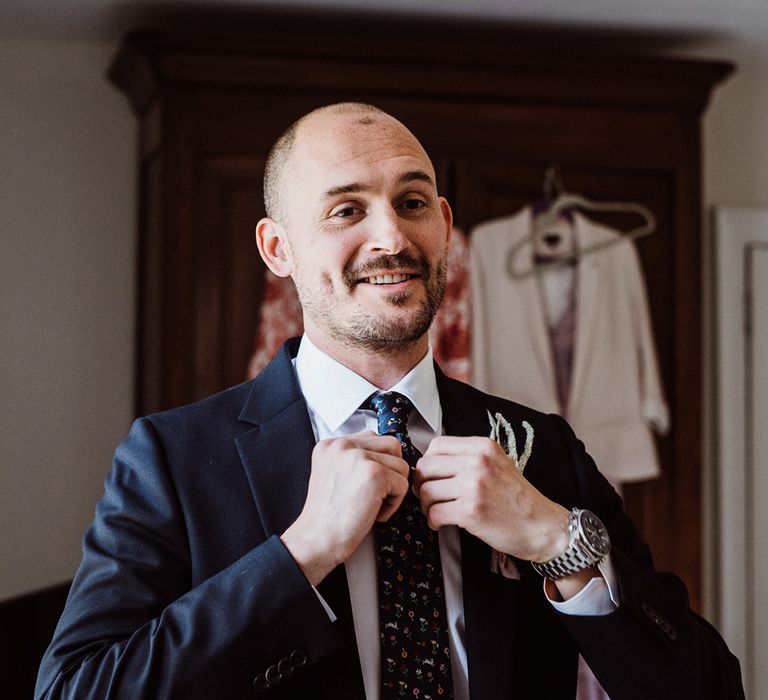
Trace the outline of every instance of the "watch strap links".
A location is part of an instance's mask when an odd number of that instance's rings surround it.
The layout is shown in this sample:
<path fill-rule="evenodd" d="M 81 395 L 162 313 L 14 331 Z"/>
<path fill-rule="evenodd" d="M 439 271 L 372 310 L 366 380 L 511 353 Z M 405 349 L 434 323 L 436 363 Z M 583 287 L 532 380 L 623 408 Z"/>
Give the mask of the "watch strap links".
<path fill-rule="evenodd" d="M 535 571 L 545 578 L 556 580 L 583 570 L 600 563 L 605 556 L 595 556 L 580 540 L 579 533 L 579 518 L 582 510 L 574 507 L 569 514 L 568 528 L 569 544 L 564 552 L 543 563 L 531 562 Z"/>

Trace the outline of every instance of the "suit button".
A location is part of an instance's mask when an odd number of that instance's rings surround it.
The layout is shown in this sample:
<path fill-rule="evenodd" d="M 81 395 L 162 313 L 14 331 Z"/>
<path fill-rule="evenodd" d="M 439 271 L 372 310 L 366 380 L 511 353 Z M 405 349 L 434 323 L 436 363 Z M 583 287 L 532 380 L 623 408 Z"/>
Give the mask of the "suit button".
<path fill-rule="evenodd" d="M 292 664 L 289 658 L 285 657 L 279 661 L 277 665 L 277 669 L 280 674 L 284 676 L 290 674 L 294 669 Z"/>
<path fill-rule="evenodd" d="M 301 650 L 293 650 L 290 655 L 290 661 L 294 669 L 300 668 L 305 665 L 307 661 L 307 657 L 305 653 Z"/>
<path fill-rule="evenodd" d="M 271 665 L 267 670 L 265 674 L 266 679 L 269 685 L 274 685 L 278 683 L 282 680 L 282 675 L 279 671 L 277 665 Z"/>
<path fill-rule="evenodd" d="M 259 674 L 254 678 L 253 685 L 254 689 L 259 690 L 263 690 L 267 689 L 270 685 L 265 676 L 265 674 Z"/>

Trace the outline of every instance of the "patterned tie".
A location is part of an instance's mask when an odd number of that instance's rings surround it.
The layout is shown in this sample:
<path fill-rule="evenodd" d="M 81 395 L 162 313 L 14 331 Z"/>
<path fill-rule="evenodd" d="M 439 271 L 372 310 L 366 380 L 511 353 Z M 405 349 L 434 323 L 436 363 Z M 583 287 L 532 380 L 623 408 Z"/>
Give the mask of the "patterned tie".
<path fill-rule="evenodd" d="M 437 534 L 429 528 L 417 498 L 409 491 L 401 506 L 388 522 L 377 524 L 376 531 L 379 578 L 379 604 L 381 655 L 382 700 L 407 697 L 422 700 L 443 700 L 453 697 L 449 647 L 442 574 Z M 406 397 L 394 391 L 371 396 L 369 407 L 377 412 L 379 435 L 395 435 L 401 441 L 403 457 L 411 467 L 410 482 L 421 454 L 412 444 L 407 432 L 407 421 L 413 405 Z"/>

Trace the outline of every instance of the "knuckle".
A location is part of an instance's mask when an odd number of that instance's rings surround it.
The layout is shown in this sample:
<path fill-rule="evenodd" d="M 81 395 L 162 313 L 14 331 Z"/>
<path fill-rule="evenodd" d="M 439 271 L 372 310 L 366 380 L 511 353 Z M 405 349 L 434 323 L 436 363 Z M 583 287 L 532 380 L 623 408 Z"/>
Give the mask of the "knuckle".
<path fill-rule="evenodd" d="M 467 498 L 464 503 L 464 511 L 466 516 L 470 522 L 475 521 L 482 516 L 482 505 L 479 499 L 475 498 Z"/>
<path fill-rule="evenodd" d="M 491 441 L 490 443 L 491 447 L 487 450 L 483 452 L 483 456 L 484 464 L 490 467 L 496 467 L 499 463 L 499 459 L 502 455 L 506 460 L 506 456 L 501 450 L 500 446 Z"/>
<path fill-rule="evenodd" d="M 480 501 L 476 498 L 472 496 L 464 499 L 464 512 L 471 518 L 477 515 L 480 509 Z"/>
<path fill-rule="evenodd" d="M 331 447 L 330 440 L 322 440 L 317 442 L 313 450 L 313 454 L 316 456 L 321 455 L 328 451 Z"/>
<path fill-rule="evenodd" d="M 492 460 L 492 456 L 482 451 L 478 456 L 477 462 L 480 469 L 484 471 L 491 467 Z"/>
<path fill-rule="evenodd" d="M 480 440 L 480 450 L 479 450 L 481 454 L 491 456 L 495 454 L 499 446 L 495 441 L 487 437 L 481 437 Z"/>
<path fill-rule="evenodd" d="M 485 500 L 484 495 L 485 490 L 480 479 L 473 479 L 470 482 L 463 500 L 465 514 L 470 518 L 474 519 L 481 516 L 484 509 Z"/>
<path fill-rule="evenodd" d="M 380 436 L 383 438 L 382 443 L 386 448 L 390 452 L 399 454 L 401 451 L 400 441 L 395 436 L 391 435 Z"/>
<path fill-rule="evenodd" d="M 446 436 L 442 436 L 438 435 L 432 439 L 429 446 L 429 450 L 434 450 L 435 448 L 439 448 L 443 446 L 446 441 Z"/>
<path fill-rule="evenodd" d="M 467 485 L 467 496 L 474 500 L 480 500 L 484 491 L 484 482 L 481 474 L 476 474 L 469 478 Z"/>
<path fill-rule="evenodd" d="M 379 465 L 374 461 L 366 459 L 359 470 L 364 477 L 366 481 L 373 481 L 378 479 L 381 471 Z"/>
<path fill-rule="evenodd" d="M 319 441 L 315 447 L 315 453 L 324 456 L 342 452 L 350 448 L 349 438 L 344 437 L 337 438 L 331 438 Z"/>

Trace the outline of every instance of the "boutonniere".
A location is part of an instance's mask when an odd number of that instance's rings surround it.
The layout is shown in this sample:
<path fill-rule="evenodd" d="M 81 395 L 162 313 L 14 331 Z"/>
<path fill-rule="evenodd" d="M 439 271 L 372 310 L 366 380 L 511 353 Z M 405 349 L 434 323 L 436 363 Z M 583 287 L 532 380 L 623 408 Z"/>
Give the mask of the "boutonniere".
<path fill-rule="evenodd" d="M 491 431 L 489 437 L 500 445 L 509 458 L 516 469 L 522 474 L 531 455 L 533 446 L 534 430 L 530 423 L 523 421 L 522 425 L 526 435 L 522 454 L 518 454 L 515 434 L 510 422 L 499 413 L 492 415 L 488 410 L 488 415 Z M 520 580 L 520 572 L 513 556 L 496 550 L 492 550 L 490 568 L 492 573 L 499 573 L 506 578 Z"/>
<path fill-rule="evenodd" d="M 514 431 L 510 423 L 498 412 L 494 416 L 488 411 L 488 416 L 491 429 L 489 437 L 499 444 L 522 475 L 532 452 L 534 433 L 533 427 L 526 421 L 522 421 L 522 426 L 525 431 L 526 435 L 524 447 L 522 454 L 517 454 L 517 446 Z"/>

